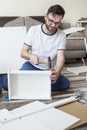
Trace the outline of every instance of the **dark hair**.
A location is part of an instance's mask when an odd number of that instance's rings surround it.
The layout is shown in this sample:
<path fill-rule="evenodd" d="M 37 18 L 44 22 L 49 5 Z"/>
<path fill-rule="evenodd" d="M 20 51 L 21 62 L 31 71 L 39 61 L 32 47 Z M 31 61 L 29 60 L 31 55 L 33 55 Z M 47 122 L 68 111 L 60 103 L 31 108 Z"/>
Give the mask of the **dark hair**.
<path fill-rule="evenodd" d="M 52 6 L 48 9 L 47 14 L 51 13 L 64 16 L 65 12 L 64 8 L 62 6 L 58 5 L 54 5 Z"/>

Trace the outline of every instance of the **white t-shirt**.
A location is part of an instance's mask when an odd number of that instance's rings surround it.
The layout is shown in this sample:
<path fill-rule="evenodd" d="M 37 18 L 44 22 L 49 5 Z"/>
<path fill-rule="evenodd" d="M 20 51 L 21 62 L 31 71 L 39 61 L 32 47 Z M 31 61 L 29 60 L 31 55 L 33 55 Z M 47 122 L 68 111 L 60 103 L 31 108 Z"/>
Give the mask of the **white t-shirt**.
<path fill-rule="evenodd" d="M 41 26 L 42 25 L 35 25 L 37 26 L 32 26 L 29 30 L 25 38 L 25 39 L 24 43 L 30 46 L 31 46 L 32 49 L 32 53 L 38 56 L 41 61 L 47 61 L 48 57 L 51 57 L 52 60 L 56 55 L 58 50 L 62 50 L 66 48 L 66 36 L 65 34 L 62 30 L 58 29 L 56 33 L 51 35 L 45 34 L 42 29 Z M 40 64 L 38 65 L 33 65 L 36 67 L 42 69 L 48 69 L 48 65 L 46 64 Z"/>

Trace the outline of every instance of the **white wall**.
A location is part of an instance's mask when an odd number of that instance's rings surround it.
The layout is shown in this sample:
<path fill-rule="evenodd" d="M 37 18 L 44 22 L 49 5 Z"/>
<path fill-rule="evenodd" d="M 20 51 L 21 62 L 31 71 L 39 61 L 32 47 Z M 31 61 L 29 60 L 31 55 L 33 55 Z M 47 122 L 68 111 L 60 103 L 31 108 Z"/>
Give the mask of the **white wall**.
<path fill-rule="evenodd" d="M 70 22 L 72 26 L 75 26 L 78 19 L 80 19 L 82 17 L 87 17 L 87 0 L 0 0 L 0 16 L 27 16 L 44 15 L 46 12 L 49 6 L 56 4 L 61 4 L 64 8 L 66 12 L 65 16 L 63 21 L 68 22 Z"/>

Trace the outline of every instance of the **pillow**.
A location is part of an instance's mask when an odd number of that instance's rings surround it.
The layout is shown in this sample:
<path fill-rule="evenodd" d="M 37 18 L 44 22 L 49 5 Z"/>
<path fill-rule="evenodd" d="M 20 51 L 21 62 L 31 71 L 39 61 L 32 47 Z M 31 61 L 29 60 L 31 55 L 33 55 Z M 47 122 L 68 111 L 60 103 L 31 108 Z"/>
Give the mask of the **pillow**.
<path fill-rule="evenodd" d="M 29 28 L 34 25 L 42 24 L 42 23 L 28 16 L 25 17 L 25 22 L 26 30 L 28 31 Z"/>
<path fill-rule="evenodd" d="M 64 29 L 70 28 L 70 23 L 61 23 L 59 28 L 63 30 Z"/>
<path fill-rule="evenodd" d="M 8 27 L 19 26 L 24 26 L 24 18 L 23 17 L 19 17 L 15 19 L 8 22 L 4 25 L 4 27 Z"/>

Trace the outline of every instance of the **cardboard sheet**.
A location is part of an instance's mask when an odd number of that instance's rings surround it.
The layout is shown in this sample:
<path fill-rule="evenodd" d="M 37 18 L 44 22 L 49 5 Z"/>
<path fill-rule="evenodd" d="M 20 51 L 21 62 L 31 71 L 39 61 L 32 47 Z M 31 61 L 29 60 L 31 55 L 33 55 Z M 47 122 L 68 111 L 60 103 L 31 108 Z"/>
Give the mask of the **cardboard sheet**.
<path fill-rule="evenodd" d="M 72 115 L 78 117 L 76 118 L 80 118 L 80 121 L 71 127 L 69 128 L 73 128 L 84 124 L 87 123 L 87 107 L 82 104 L 77 102 L 72 102 L 74 103 L 70 103 L 66 105 L 59 107 L 57 108 Z"/>

